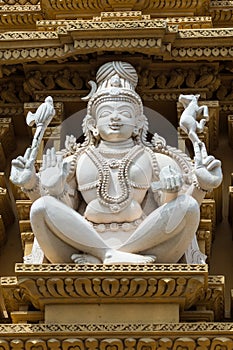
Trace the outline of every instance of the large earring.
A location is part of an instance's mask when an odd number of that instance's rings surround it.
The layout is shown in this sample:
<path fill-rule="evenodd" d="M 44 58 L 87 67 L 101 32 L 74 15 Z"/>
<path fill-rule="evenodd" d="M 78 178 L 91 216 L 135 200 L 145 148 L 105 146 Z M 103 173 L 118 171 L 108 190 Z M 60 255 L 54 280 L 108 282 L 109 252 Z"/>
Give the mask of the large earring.
<path fill-rule="evenodd" d="M 92 132 L 94 137 L 97 137 L 99 134 L 99 130 L 98 129 L 93 127 Z"/>
<path fill-rule="evenodd" d="M 137 127 L 135 127 L 133 131 L 132 137 L 133 136 L 135 137 L 139 135 L 139 128 Z"/>

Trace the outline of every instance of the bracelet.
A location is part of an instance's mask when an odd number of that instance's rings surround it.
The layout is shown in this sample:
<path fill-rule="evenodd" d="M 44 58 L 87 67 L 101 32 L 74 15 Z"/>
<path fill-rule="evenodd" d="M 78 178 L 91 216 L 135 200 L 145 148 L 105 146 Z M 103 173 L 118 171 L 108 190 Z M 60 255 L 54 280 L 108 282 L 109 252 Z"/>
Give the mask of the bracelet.
<path fill-rule="evenodd" d="M 66 186 L 65 185 L 63 192 L 55 197 L 59 200 L 63 200 L 61 199 L 63 198 L 68 194 L 68 190 Z"/>
<path fill-rule="evenodd" d="M 34 192 L 38 190 L 39 190 L 39 179 L 37 175 L 36 177 L 36 182 L 34 186 L 35 187 L 33 187 L 30 189 L 26 189 L 25 187 L 21 187 L 21 190 L 25 193 L 27 194 L 28 192 L 29 194 Z"/>
<path fill-rule="evenodd" d="M 202 191 L 206 193 L 211 192 L 211 190 L 206 190 L 200 187 L 200 186 L 196 180 L 192 182 L 194 183 L 193 184 L 196 189 L 197 187 L 197 189 Z"/>

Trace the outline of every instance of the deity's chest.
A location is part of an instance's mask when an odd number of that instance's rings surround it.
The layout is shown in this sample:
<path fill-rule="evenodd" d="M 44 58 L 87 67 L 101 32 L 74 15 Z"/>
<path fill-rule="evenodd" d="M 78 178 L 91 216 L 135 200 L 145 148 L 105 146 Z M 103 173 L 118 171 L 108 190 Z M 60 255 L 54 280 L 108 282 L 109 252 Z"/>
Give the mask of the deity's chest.
<path fill-rule="evenodd" d="M 135 149 L 135 152 L 132 150 L 128 160 L 124 157 L 105 156 L 98 153 L 98 155 L 94 154 L 94 149 L 92 153 L 87 152 L 82 155 L 78 161 L 76 172 L 78 186 L 83 195 L 85 200 L 88 202 L 96 197 L 96 188 L 100 183 L 104 183 L 110 195 L 114 196 L 119 195 L 125 185 L 130 186 L 135 193 L 136 197 L 139 190 L 140 196 L 146 194 L 145 193 L 150 186 L 152 179 L 152 168 L 150 156 L 144 151 Z"/>

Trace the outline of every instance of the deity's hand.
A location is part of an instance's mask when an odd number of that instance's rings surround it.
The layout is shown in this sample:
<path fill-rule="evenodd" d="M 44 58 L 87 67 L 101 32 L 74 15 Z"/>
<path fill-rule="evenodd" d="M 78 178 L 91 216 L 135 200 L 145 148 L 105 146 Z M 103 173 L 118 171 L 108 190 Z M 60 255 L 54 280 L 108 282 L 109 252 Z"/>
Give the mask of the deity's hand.
<path fill-rule="evenodd" d="M 12 160 L 12 165 L 11 169 L 10 180 L 15 184 L 30 189 L 34 187 L 36 180 L 36 174 L 34 165 L 37 154 L 37 150 L 34 148 L 27 148 L 25 152 L 24 156 L 18 156 L 17 158 Z"/>
<path fill-rule="evenodd" d="M 212 189 L 217 187 L 221 184 L 223 175 L 222 176 L 221 161 L 216 159 L 215 158 L 215 157 L 207 154 L 206 148 L 204 143 L 200 144 L 197 142 L 194 143 L 195 163 L 195 173 L 197 178 L 198 184 L 199 185 L 201 189 L 208 191 L 212 190 Z"/>
<path fill-rule="evenodd" d="M 174 193 L 178 192 L 182 186 L 183 182 L 181 173 L 179 172 L 170 165 L 166 166 L 161 169 L 159 177 L 160 177 L 160 188 L 163 192 Z"/>
<path fill-rule="evenodd" d="M 41 183 L 42 187 L 46 189 L 50 195 L 54 196 L 58 196 L 62 194 L 64 190 L 67 176 L 69 172 L 68 164 L 63 162 L 63 155 L 56 155 L 56 150 L 53 148 L 47 150 L 46 154 L 43 155 L 43 159 L 42 166 L 40 170 L 41 177 Z"/>

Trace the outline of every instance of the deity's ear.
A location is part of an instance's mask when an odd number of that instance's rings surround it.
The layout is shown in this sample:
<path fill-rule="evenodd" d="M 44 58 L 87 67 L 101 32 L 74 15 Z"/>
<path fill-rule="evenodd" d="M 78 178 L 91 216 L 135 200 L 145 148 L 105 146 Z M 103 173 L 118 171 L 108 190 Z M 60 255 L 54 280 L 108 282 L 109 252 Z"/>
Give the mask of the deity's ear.
<path fill-rule="evenodd" d="M 200 94 L 195 94 L 195 96 L 197 99 L 198 100 L 200 96 Z"/>
<path fill-rule="evenodd" d="M 143 129 L 143 128 L 145 124 L 147 119 L 144 114 L 140 114 L 142 115 L 136 116 L 136 125 L 139 130 Z"/>
<path fill-rule="evenodd" d="M 92 131 L 93 127 L 94 129 L 96 125 L 96 121 L 95 120 L 91 115 L 87 114 L 83 120 L 83 122 L 82 126 L 84 134 L 87 135 L 88 133 L 88 132 Z"/>
<path fill-rule="evenodd" d="M 88 130 L 92 132 L 92 133 L 95 138 L 99 135 L 99 131 L 97 127 L 96 126 L 96 120 L 91 116 L 89 114 L 86 122 L 86 126 Z"/>

